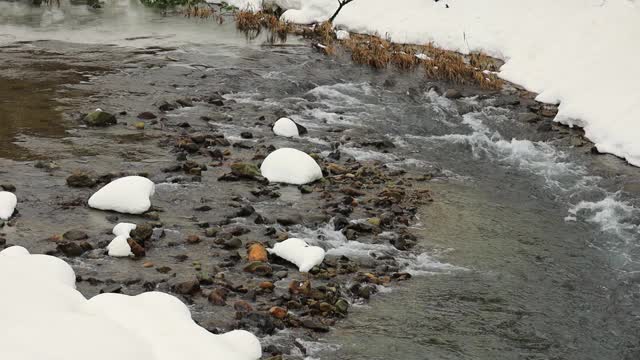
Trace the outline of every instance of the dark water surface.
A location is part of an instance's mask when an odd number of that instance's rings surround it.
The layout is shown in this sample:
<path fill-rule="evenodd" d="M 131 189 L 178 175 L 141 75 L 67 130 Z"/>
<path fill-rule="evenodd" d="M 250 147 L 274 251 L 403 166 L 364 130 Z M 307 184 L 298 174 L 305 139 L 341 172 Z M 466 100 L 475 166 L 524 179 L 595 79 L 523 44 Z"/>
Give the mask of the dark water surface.
<path fill-rule="evenodd" d="M 0 157 L 11 173 L 0 173 L 4 182 L 32 182 L 26 201 L 37 202 L 50 180 L 16 159 L 55 158 L 63 166 L 96 161 L 104 169 L 122 166 L 132 169 L 141 163 L 160 168 L 164 159 L 155 149 L 135 145 L 139 135 L 112 129 L 111 138 L 97 142 L 79 136 L 66 117 L 100 106 L 134 113 L 163 96 L 221 90 L 243 107 L 240 116 L 257 117 L 263 113 L 286 112 L 310 129 L 310 138 L 300 146 L 317 146 L 327 153 L 331 147 L 323 139 L 314 137 L 314 130 L 336 127 L 357 128 L 363 136 L 384 135 L 397 146 L 391 154 L 344 144 L 341 151 L 360 159 L 377 159 L 399 168 L 413 168 L 435 177 L 431 184 L 435 201 L 419 210 L 420 220 L 413 231 L 420 235 L 419 256 L 407 266 L 415 278 L 373 298 L 368 304 L 353 304 L 351 314 L 319 342 L 306 343 L 309 359 L 640 359 L 639 196 L 639 171 L 610 156 L 596 156 L 570 140 L 579 134 L 558 126 L 547 132 L 537 131 L 537 126 L 516 121 L 524 107 L 507 105 L 510 95 L 480 96 L 453 101 L 441 97 L 416 76 L 371 71 L 339 59 L 325 58 L 295 38 L 286 46 L 261 46 L 261 40 L 249 43 L 228 24 L 219 26 L 148 13 L 126 1 L 117 1 L 100 12 L 77 7 L 40 11 L 0 2 L 1 63 L 14 62 L 15 66 L 0 65 Z M 45 238 L 55 230 L 61 231 L 84 219 L 58 217 L 45 209 L 25 209 L 23 242 Z M 191 205 L 174 201 L 168 190 L 159 192 L 160 202 L 178 211 Z M 107 262 L 97 271 L 115 273 L 134 270 Z M 238 136 L 242 128 L 217 123 L 228 137 Z M 193 112 L 174 115 L 183 119 L 197 119 L 201 114 L 197 107 Z M 109 225 L 101 218 L 89 215 L 89 222 L 96 227 Z M 15 41 L 41 39 L 52 41 L 15 45 Z M 148 55 L 138 50 L 151 46 L 162 48 Z M 144 137 L 160 140 L 162 135 L 147 133 Z M 131 143 L 134 150 L 121 150 L 122 145 Z M 347 247 L 335 251 L 356 251 Z"/>

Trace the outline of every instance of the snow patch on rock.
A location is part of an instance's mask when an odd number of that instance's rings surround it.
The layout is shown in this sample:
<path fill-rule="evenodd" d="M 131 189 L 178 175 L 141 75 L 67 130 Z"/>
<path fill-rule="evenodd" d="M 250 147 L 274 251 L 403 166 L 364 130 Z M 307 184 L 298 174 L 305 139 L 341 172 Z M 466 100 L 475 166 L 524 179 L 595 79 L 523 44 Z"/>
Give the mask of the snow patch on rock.
<path fill-rule="evenodd" d="M 281 118 L 275 122 L 273 127 L 273 131 L 276 135 L 280 136 L 289 137 L 298 137 L 299 135 L 298 127 L 295 122 L 288 118 Z"/>
<path fill-rule="evenodd" d="M 114 227 L 112 232 L 116 237 L 111 241 L 107 247 L 108 255 L 114 257 L 127 257 L 133 255 L 131 248 L 127 241 L 130 236 L 130 232 L 136 228 L 136 224 L 128 223 L 119 223 Z"/>
<path fill-rule="evenodd" d="M 176 360 L 180 359 L 207 360 L 213 357 L 228 360 L 258 360 L 261 356 L 261 348 L 257 337 L 245 331 L 239 330 L 220 335 L 214 335 L 197 325 L 191 318 L 188 308 L 178 299 L 170 295 L 157 292 L 149 292 L 136 296 L 117 294 L 101 294 L 87 301 L 75 288 L 75 274 L 71 267 L 61 259 L 46 255 L 31 255 L 24 248 L 13 247 L 0 251 L 0 288 L 4 289 L 0 300 L 0 317 L 3 325 L 0 329 L 0 358 L 15 360 L 63 359 L 68 360 Z"/>
<path fill-rule="evenodd" d="M 95 209 L 116 211 L 121 213 L 138 214 L 146 212 L 151 206 L 150 197 L 155 193 L 155 186 L 153 182 L 145 177 L 137 176 L 127 176 L 113 181 L 106 185 L 90 197 L 89 202 L 89 206 Z"/>
<path fill-rule="evenodd" d="M 10 192 L 4 191 L 0 191 L 0 220 L 9 220 L 13 214 L 15 210 L 17 203 L 17 199 L 16 195 Z"/>
<path fill-rule="evenodd" d="M 290 148 L 282 148 L 273 152 L 266 157 L 261 166 L 261 174 L 271 182 L 287 183 L 297 185 L 307 184 L 322 178 L 322 171 L 320 167 L 312 157 L 301 151 Z"/>
<path fill-rule="evenodd" d="M 319 247 L 308 245 L 304 240 L 296 238 L 291 238 L 282 242 L 275 244 L 273 248 L 268 251 L 298 266 L 300 272 L 307 272 L 315 266 L 320 265 L 324 259 L 325 255 L 325 250 Z"/>
<path fill-rule="evenodd" d="M 350 35 L 348 31 L 344 30 L 336 30 L 335 33 L 337 40 L 346 40 L 350 38 Z"/>

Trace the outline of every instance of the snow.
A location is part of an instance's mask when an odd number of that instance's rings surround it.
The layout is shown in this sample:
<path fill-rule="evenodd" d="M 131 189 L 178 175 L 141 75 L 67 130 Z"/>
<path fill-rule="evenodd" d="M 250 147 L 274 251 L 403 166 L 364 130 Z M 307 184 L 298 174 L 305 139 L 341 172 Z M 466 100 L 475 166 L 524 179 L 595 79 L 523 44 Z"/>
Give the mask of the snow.
<path fill-rule="evenodd" d="M 276 135 L 280 136 L 289 137 L 298 137 L 299 133 L 298 128 L 295 122 L 288 118 L 281 118 L 275 122 L 273 127 L 273 131 Z"/>
<path fill-rule="evenodd" d="M 75 274 L 71 267 L 61 259 L 45 255 L 31 255 L 24 248 L 13 247 L 0 251 L 0 287 L 4 290 L 0 300 L 0 317 L 3 325 L 0 329 L 0 358 L 15 360 L 63 359 L 68 360 L 178 360 L 182 359 L 201 360 L 216 358 L 232 360 L 253 360 L 261 358 L 261 348 L 258 339 L 248 332 L 239 330 L 220 335 L 214 335 L 197 325 L 191 318 L 188 308 L 178 299 L 170 295 L 157 292 L 149 292 L 136 296 L 117 294 L 102 294 L 87 300 L 75 288 Z"/>
<path fill-rule="evenodd" d="M 325 251 L 320 247 L 308 245 L 304 240 L 296 238 L 291 238 L 282 242 L 275 244 L 273 248 L 270 252 L 298 266 L 300 272 L 307 272 L 317 265 L 321 264 L 324 259 Z"/>
<path fill-rule="evenodd" d="M 13 214 L 17 203 L 17 197 L 13 193 L 5 191 L 0 191 L 0 220 L 9 220 Z"/>
<path fill-rule="evenodd" d="M 383 34 L 400 43 L 434 44 L 439 47 L 464 53 L 480 51 L 505 59 L 505 65 L 500 69 L 499 76 L 539 94 L 537 100 L 561 105 L 555 120 L 564 124 L 584 127 L 586 136 L 595 143 L 599 151 L 611 153 L 624 158 L 633 165 L 640 166 L 640 142 L 636 141 L 640 134 L 640 70 L 636 63 L 640 55 L 640 3 L 636 0 L 542 0 L 532 1 L 494 0 L 458 0 L 454 1 L 400 0 L 393 2 L 392 11 L 388 0 L 357 0 L 344 7 L 334 22 L 336 26 L 360 33 Z M 328 19 L 337 8 L 336 0 L 309 0 L 291 5 L 283 15 L 284 20 L 307 24 Z"/>
<path fill-rule="evenodd" d="M 137 225 L 132 223 L 119 223 L 113 228 L 112 233 L 116 236 L 125 236 L 129 237 L 131 230 L 132 232 L 135 228 L 136 230 Z"/>
<path fill-rule="evenodd" d="M 154 193 L 154 183 L 150 180 L 146 178 L 138 176 L 127 176 L 113 181 L 106 185 L 90 197 L 89 202 L 90 207 L 102 210 L 110 210 L 122 213 L 137 214 L 145 213 L 151 206 L 150 198 Z"/>
<path fill-rule="evenodd" d="M 301 151 L 290 148 L 282 148 L 273 152 L 266 157 L 261 166 L 261 174 L 271 182 L 285 183 L 299 185 L 306 184 L 318 180 L 322 178 L 322 171 L 320 167 L 312 157 Z"/>
<path fill-rule="evenodd" d="M 335 33 L 337 40 L 345 40 L 350 38 L 350 35 L 348 31 L 344 30 L 336 30 Z"/>

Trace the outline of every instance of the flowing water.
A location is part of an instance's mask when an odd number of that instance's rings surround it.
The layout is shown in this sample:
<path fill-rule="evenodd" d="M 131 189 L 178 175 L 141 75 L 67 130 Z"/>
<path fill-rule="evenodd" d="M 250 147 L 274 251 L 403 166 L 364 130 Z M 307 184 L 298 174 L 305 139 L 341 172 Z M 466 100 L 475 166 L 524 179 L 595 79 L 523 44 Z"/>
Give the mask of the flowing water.
<path fill-rule="evenodd" d="M 26 152 L 51 154 L 58 138 L 72 131 L 62 112 L 91 99 L 92 86 L 120 81 L 131 95 L 146 91 L 148 84 L 126 83 L 129 61 L 120 48 L 161 47 L 174 66 L 151 75 L 154 84 L 171 83 L 185 74 L 204 73 L 231 94 L 226 97 L 246 106 L 250 115 L 283 109 L 311 130 L 339 126 L 362 129 L 362 134 L 381 134 L 394 142 L 398 150 L 388 154 L 347 145 L 341 151 L 360 159 L 375 159 L 399 168 L 414 168 L 434 176 L 431 185 L 436 201 L 420 209 L 414 232 L 419 235 L 421 255 L 406 258 L 405 265 L 416 277 L 400 286 L 379 294 L 367 304 L 354 304 L 350 316 L 319 342 L 306 343 L 308 358 L 335 359 L 640 359 L 640 182 L 639 171 L 610 156 L 594 156 L 583 147 L 571 146 L 571 130 L 560 128 L 541 133 L 532 125 L 516 121 L 520 107 L 504 106 L 500 96 L 478 96 L 455 101 L 444 99 L 415 76 L 373 71 L 319 55 L 298 39 L 290 39 L 286 46 L 262 46 L 262 40 L 247 41 L 229 22 L 219 25 L 205 21 L 163 16 L 128 1 L 111 1 L 102 10 L 64 4 L 61 8 L 34 9 L 21 3 L 0 2 L 0 51 L 4 64 L 0 66 L 1 157 L 16 160 L 35 158 Z M 10 63 L 16 41 L 54 40 L 26 45 L 61 63 L 78 63 L 91 68 L 52 68 L 49 61 L 43 79 L 22 78 Z M 358 257 L 378 249 L 354 244 L 327 229 L 299 229 L 307 236 L 329 244 L 332 253 Z M 118 94 L 97 100 L 111 106 L 134 103 L 129 97 Z M 329 151 L 326 141 L 312 136 L 306 140 Z M 74 43 L 91 45 L 91 52 L 78 49 Z M 226 135 L 237 136 L 240 130 L 229 126 Z M 76 84 L 72 89 L 56 88 L 54 84 Z M 111 75 L 114 61 L 124 64 Z"/>

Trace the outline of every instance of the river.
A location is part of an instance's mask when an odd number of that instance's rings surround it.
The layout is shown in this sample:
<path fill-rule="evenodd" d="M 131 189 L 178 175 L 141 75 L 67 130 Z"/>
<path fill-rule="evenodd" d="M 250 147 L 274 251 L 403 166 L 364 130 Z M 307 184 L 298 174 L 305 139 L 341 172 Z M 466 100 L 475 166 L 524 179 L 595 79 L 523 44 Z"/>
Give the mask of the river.
<path fill-rule="evenodd" d="M 235 30 L 231 20 L 221 25 L 211 21 L 162 16 L 130 1 L 107 2 L 102 10 L 64 3 L 61 8 L 34 9 L 20 3 L 0 2 L 0 93 L 2 118 L 0 157 L 4 158 L 1 176 L 17 184 L 33 182 L 27 197 L 32 201 L 48 188 L 48 179 L 22 166 L 31 160 L 52 158 L 62 165 L 75 163 L 93 149 L 79 137 L 70 145 L 67 138 L 77 136 L 73 123 L 64 113 L 94 105 L 135 110 L 161 95 L 221 88 L 249 117 L 282 110 L 312 131 L 303 146 L 318 146 L 328 152 L 328 143 L 312 133 L 337 126 L 356 129 L 358 134 L 384 136 L 397 146 L 392 153 L 343 145 L 342 152 L 361 160 L 376 159 L 398 168 L 408 168 L 430 175 L 434 202 L 419 209 L 417 223 L 411 228 L 419 237 L 420 255 L 406 263 L 414 278 L 376 294 L 368 303 L 353 304 L 351 313 L 318 341 L 303 341 L 309 359 L 640 359 L 640 171 L 609 155 L 595 155 L 573 140 L 580 132 L 554 125 L 546 130 L 517 119 L 525 106 L 509 104 L 510 95 L 489 96 L 479 95 L 451 101 L 437 94 L 421 77 L 389 71 L 375 71 L 351 64 L 347 59 L 323 57 L 300 39 L 292 38 L 284 45 L 263 45 L 263 38 L 250 41 Z M 151 56 L 168 58 L 171 65 L 145 73 L 137 64 L 154 61 L 132 57 L 136 50 L 151 46 L 164 50 Z M 50 218 L 43 223 L 29 222 L 25 238 L 44 238 L 56 224 L 79 220 Z M 70 66 L 37 68 L 27 53 Z M 130 167 L 134 169 L 138 154 L 152 159 L 158 154 L 135 146 Z M 98 167 L 111 168 L 119 158 L 97 156 Z M 115 153 L 131 141 L 124 138 L 117 144 L 102 144 Z M 241 130 L 230 125 L 224 130 L 236 138 Z M 28 209 L 23 213 L 46 218 L 46 213 Z M 335 251 L 353 254 L 357 249 L 343 248 Z M 194 118 L 201 114 L 197 111 L 179 116 Z M 113 89 L 110 95 L 94 89 Z M 176 210 L 189 206 L 175 202 Z"/>

